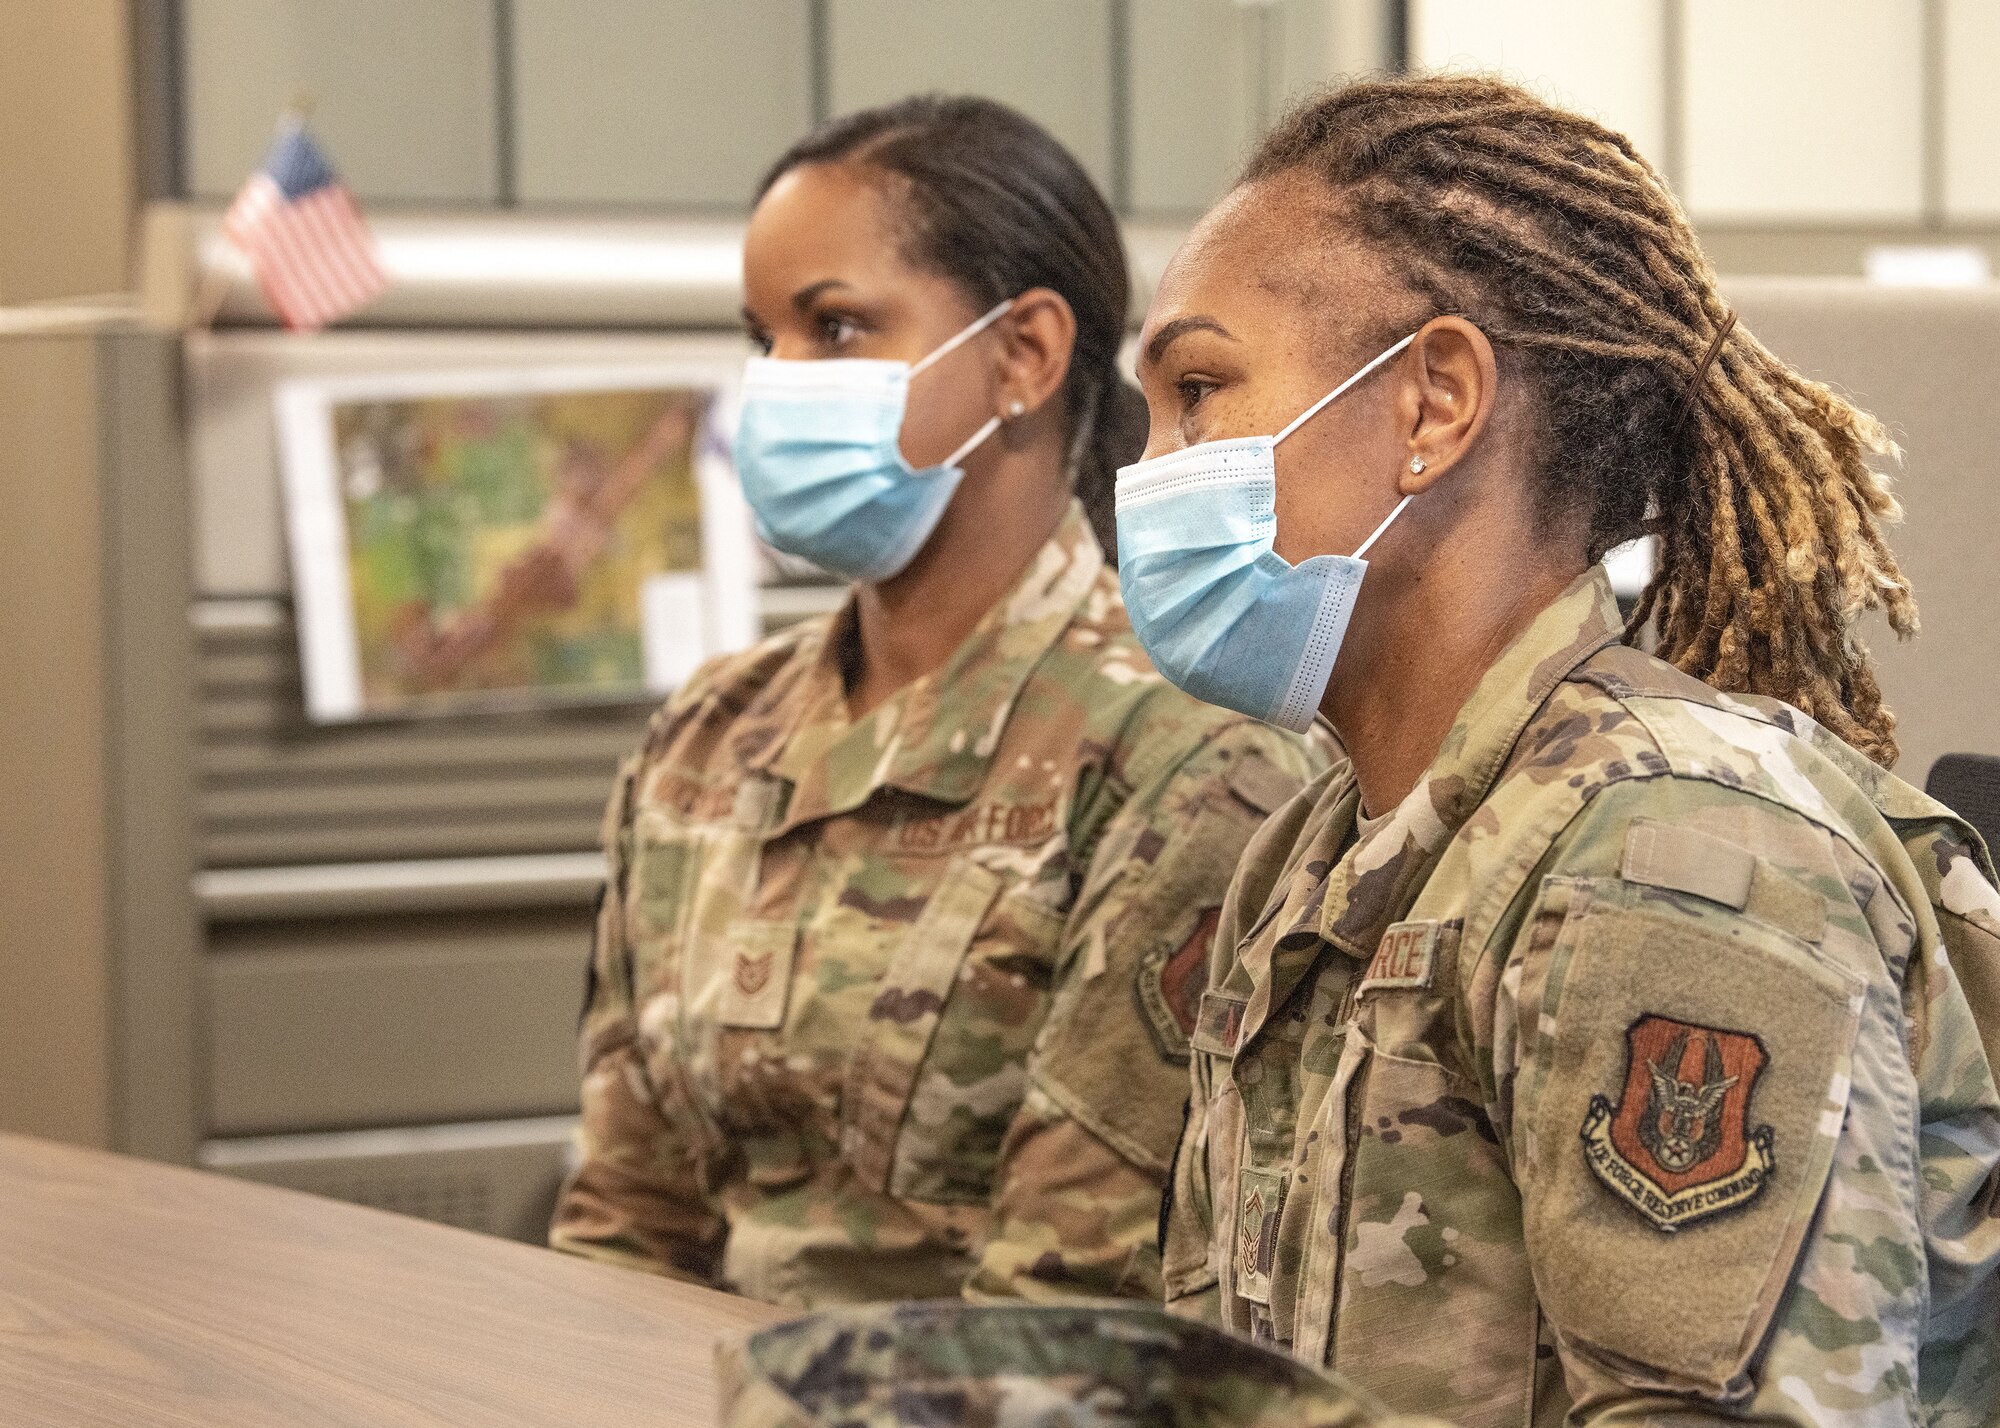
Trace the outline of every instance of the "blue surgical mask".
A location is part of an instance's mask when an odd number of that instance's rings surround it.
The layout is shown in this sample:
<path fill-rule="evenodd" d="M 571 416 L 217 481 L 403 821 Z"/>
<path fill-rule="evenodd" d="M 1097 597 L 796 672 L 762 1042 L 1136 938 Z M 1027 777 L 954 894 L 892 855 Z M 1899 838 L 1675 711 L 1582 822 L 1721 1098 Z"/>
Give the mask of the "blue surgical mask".
<path fill-rule="evenodd" d="M 941 464 L 916 471 L 902 456 L 899 439 L 912 378 L 999 319 L 1013 304 L 1009 298 L 915 364 L 873 359 L 782 360 L 752 356 L 746 364 L 734 460 L 761 537 L 774 547 L 849 579 L 886 580 L 906 567 L 930 537 L 964 474 L 959 464 L 1002 424 L 996 415 Z"/>
<path fill-rule="evenodd" d="M 1276 435 L 1207 441 L 1120 469 L 1115 492 L 1120 582 L 1134 629 L 1155 665 L 1173 684 L 1202 701 L 1248 714 L 1297 733 L 1310 728 L 1340 648 L 1368 564 L 1362 557 L 1414 497 L 1405 497 L 1352 556 L 1317 555 L 1294 567 L 1275 552 L 1275 447 L 1323 408 L 1410 344 L 1406 336 L 1317 402 Z"/>

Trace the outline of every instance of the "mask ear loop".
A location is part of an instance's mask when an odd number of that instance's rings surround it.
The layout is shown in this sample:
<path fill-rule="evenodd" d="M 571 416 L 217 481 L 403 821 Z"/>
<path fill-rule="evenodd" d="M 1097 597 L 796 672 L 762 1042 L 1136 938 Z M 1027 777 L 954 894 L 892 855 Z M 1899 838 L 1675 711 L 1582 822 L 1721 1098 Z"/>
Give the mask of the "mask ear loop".
<path fill-rule="evenodd" d="M 1011 297 L 995 306 L 974 322 L 949 339 L 910 367 L 910 377 L 915 376 L 985 330 L 1011 309 L 1016 299 Z"/>
<path fill-rule="evenodd" d="M 1410 345 L 1417 334 L 1411 333 L 1381 353 L 1304 411 L 1273 438 L 1274 447 L 1335 399 L 1378 368 L 1389 361 Z M 1404 497 L 1350 558 L 1361 559 L 1416 496 L 1412 494 Z"/>
<path fill-rule="evenodd" d="M 1002 419 L 996 416 L 991 418 L 966 442 L 940 465 L 948 468 L 959 466 L 963 459 L 969 455 L 1002 426 Z"/>
<path fill-rule="evenodd" d="M 1409 346 L 1417 334 L 1412 332 L 1369 362 L 1334 389 L 1309 407 L 1278 433 L 1273 439 L 1273 446 L 1280 443 L 1326 406 L 1371 373 Z"/>
<path fill-rule="evenodd" d="M 1384 520 L 1353 554 L 1352 559 L 1361 559 L 1403 511 L 1415 498 L 1415 493 L 1404 496 L 1401 500 Z"/>
<path fill-rule="evenodd" d="M 986 329 L 1012 308 L 1016 299 L 1011 297 L 996 305 L 980 318 L 911 366 L 909 374 L 913 377 Z M 1002 424 L 1001 418 L 995 415 L 940 465 L 947 468 L 957 467 L 963 459 L 988 439 Z"/>

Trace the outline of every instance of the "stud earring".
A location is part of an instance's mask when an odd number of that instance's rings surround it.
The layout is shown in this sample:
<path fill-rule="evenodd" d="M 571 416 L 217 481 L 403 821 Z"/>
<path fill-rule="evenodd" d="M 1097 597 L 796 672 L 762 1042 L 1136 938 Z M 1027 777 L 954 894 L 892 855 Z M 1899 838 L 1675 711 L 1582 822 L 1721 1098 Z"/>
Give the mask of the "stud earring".
<path fill-rule="evenodd" d="M 1026 409 L 1025 402 L 1019 399 L 1015 399 L 1009 404 L 1008 413 L 1010 417 L 1018 418 L 1025 414 Z"/>
<path fill-rule="evenodd" d="M 1410 462 L 1409 469 L 1412 474 L 1421 474 L 1427 469 L 1427 465 L 1421 457 L 1413 457 Z"/>

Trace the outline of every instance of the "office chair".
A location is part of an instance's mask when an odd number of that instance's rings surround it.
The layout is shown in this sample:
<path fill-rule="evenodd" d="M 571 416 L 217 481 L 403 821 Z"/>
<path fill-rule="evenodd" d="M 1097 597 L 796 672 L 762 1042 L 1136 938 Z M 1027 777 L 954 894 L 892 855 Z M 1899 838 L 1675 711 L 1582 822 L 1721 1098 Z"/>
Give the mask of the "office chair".
<path fill-rule="evenodd" d="M 1943 755 L 1936 760 L 1927 777 L 1925 792 L 1957 813 L 1977 829 L 1990 851 L 2000 850 L 2000 756 L 1961 753 Z"/>

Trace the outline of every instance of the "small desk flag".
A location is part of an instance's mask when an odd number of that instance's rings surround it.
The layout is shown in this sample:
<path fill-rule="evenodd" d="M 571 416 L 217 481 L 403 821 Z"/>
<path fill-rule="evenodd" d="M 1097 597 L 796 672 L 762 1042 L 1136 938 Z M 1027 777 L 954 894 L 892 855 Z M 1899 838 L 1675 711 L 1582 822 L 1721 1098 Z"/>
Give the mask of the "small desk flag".
<path fill-rule="evenodd" d="M 385 289 L 388 282 L 378 261 L 372 235 L 351 194 L 298 119 L 286 121 L 257 172 L 244 185 L 224 217 L 221 231 L 248 256 L 267 300 L 289 329 L 313 331 L 362 307 Z"/>

